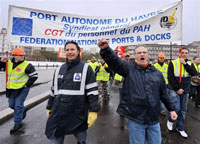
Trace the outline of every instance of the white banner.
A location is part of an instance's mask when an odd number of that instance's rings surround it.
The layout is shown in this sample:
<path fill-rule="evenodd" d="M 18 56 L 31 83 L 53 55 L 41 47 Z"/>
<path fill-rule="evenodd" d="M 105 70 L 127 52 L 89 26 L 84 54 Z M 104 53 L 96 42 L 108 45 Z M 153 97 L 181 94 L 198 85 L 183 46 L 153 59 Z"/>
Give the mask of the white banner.
<path fill-rule="evenodd" d="M 136 16 L 122 17 L 96 17 L 67 14 L 45 11 L 21 7 L 13 6 L 9 6 L 9 26 L 8 30 L 9 40 L 10 44 L 21 45 L 37 46 L 50 47 L 63 47 L 66 41 L 73 40 L 77 42 L 80 46 L 84 48 L 89 47 L 95 47 L 97 44 L 99 39 L 104 38 L 108 40 L 110 45 L 129 45 L 159 43 L 167 43 L 175 41 L 181 41 L 182 37 L 182 2 L 178 2 L 163 8 Z"/>

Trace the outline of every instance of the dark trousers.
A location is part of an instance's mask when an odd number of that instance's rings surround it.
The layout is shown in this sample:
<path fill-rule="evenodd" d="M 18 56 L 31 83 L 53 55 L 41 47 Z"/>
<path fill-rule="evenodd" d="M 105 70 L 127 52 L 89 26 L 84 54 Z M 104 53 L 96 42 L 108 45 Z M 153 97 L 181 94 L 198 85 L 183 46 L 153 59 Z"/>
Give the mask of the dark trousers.
<path fill-rule="evenodd" d="M 196 99 L 196 103 L 194 104 L 199 105 L 200 105 L 200 86 L 197 86 L 197 92 Z"/>
<path fill-rule="evenodd" d="M 194 100 L 196 97 L 197 90 L 199 86 L 195 86 L 191 85 L 191 89 L 189 95 L 190 99 L 192 97 Z"/>

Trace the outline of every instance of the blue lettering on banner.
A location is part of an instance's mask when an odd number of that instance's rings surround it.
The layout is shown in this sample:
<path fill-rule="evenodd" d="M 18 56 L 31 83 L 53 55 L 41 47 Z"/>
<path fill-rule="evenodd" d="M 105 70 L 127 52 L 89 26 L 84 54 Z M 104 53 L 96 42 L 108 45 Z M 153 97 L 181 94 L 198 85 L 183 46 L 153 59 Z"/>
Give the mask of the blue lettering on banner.
<path fill-rule="evenodd" d="M 115 24 L 126 23 L 130 20 L 127 18 L 122 18 L 120 19 L 115 19 Z"/>
<path fill-rule="evenodd" d="M 61 22 L 72 24 L 80 24 L 95 25 L 108 25 L 112 24 L 112 19 L 91 19 L 87 18 L 73 17 L 67 17 L 63 16 L 61 20 Z"/>
<path fill-rule="evenodd" d="M 103 26 L 105 27 L 102 26 L 100 30 L 103 31 L 107 30 L 111 30 L 116 29 L 129 27 L 131 23 L 129 22 L 130 23 L 122 24 L 113 25 Z"/>
<path fill-rule="evenodd" d="M 32 36 L 32 27 L 33 23 L 32 19 L 27 18 L 23 18 L 13 17 L 12 33 L 12 35 L 16 35 L 27 36 Z"/>
<path fill-rule="evenodd" d="M 39 19 L 43 19 L 52 21 L 56 21 L 57 15 L 50 14 L 42 13 L 37 13 L 33 11 L 30 12 L 30 17 L 37 17 Z"/>
<path fill-rule="evenodd" d="M 67 41 L 71 41 L 70 40 L 60 39 L 50 39 L 42 38 L 26 37 L 20 37 L 20 43 L 29 44 L 35 44 L 42 45 L 40 44 L 47 45 L 54 45 L 63 46 Z M 96 46 L 98 42 L 98 40 L 96 39 L 92 39 L 88 40 L 72 40 L 74 41 L 78 43 L 78 44 L 82 46 L 87 45 L 91 45 Z"/>
<path fill-rule="evenodd" d="M 87 33 L 78 33 L 78 38 L 85 37 L 91 37 L 104 36 L 109 36 L 116 35 L 117 31 L 117 29 L 116 29 L 112 31 L 99 32 Z"/>
<path fill-rule="evenodd" d="M 99 26 L 98 28 L 98 26 L 91 27 L 86 25 L 78 26 L 71 26 L 68 24 L 64 24 L 63 30 L 64 29 L 65 30 L 69 30 L 70 34 L 72 30 L 77 31 L 98 31 Z"/>
<path fill-rule="evenodd" d="M 150 29 L 151 25 L 150 24 L 148 25 L 141 26 L 143 25 L 139 26 L 134 26 L 133 30 L 133 34 L 134 33 L 138 32 L 136 33 L 141 32 L 145 32 L 150 31 Z"/>
<path fill-rule="evenodd" d="M 130 32 L 130 29 L 129 29 L 123 28 L 125 29 L 120 30 L 120 34 L 122 35 L 131 33 Z"/>
<path fill-rule="evenodd" d="M 134 38 L 132 35 L 131 37 L 127 37 L 117 38 L 112 38 L 112 44 L 121 44 L 130 43 L 134 43 Z"/>
<path fill-rule="evenodd" d="M 145 41 L 149 41 L 160 40 L 166 40 L 171 39 L 171 33 L 164 33 L 162 34 L 157 34 L 145 35 Z"/>

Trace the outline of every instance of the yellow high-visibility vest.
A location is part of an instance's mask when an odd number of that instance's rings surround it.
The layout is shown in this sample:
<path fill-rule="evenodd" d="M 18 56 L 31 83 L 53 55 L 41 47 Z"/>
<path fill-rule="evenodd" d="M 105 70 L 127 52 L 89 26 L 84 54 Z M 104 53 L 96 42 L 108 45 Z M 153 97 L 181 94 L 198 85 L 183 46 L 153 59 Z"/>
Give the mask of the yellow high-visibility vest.
<path fill-rule="evenodd" d="M 100 64 L 98 65 L 101 66 L 99 70 L 99 72 L 97 72 L 96 80 L 99 81 L 109 81 L 110 73 L 106 72 L 107 71 L 103 68 L 105 67 L 101 65 L 103 64 Z M 107 68 L 109 66 L 106 64 L 104 64 Z"/>
<path fill-rule="evenodd" d="M 29 63 L 30 62 L 25 61 L 23 62 L 13 69 L 13 63 L 10 61 L 8 61 L 8 75 L 7 88 L 10 89 L 19 89 L 23 87 L 24 87 L 24 86 L 28 80 L 29 78 L 29 77 L 26 73 L 25 75 L 25 70 Z"/>
<path fill-rule="evenodd" d="M 156 63 L 155 62 L 154 67 L 159 70 L 162 74 L 165 80 L 165 83 L 168 84 L 168 79 L 167 75 L 168 69 L 168 64 L 164 63 L 162 66 L 158 63 Z"/>
<path fill-rule="evenodd" d="M 174 76 L 176 77 L 180 77 L 180 62 L 180 58 L 175 59 L 177 60 L 172 60 L 172 62 L 174 70 Z M 189 73 L 185 70 L 183 63 L 182 66 L 182 76 L 181 77 L 190 77 Z M 191 62 L 190 61 L 186 62 L 190 65 L 191 65 Z"/>
<path fill-rule="evenodd" d="M 88 65 L 89 65 L 93 68 L 92 69 L 94 73 L 96 68 L 98 65 L 98 63 L 96 62 L 89 62 Z"/>
<path fill-rule="evenodd" d="M 198 66 L 198 73 L 200 73 L 200 63 Z"/>
<path fill-rule="evenodd" d="M 193 61 L 193 64 L 195 68 L 196 71 L 199 72 L 198 64 L 197 66 Z"/>
<path fill-rule="evenodd" d="M 120 75 L 116 73 L 114 77 L 114 79 L 120 81 L 120 83 L 123 79 L 124 78 Z"/>

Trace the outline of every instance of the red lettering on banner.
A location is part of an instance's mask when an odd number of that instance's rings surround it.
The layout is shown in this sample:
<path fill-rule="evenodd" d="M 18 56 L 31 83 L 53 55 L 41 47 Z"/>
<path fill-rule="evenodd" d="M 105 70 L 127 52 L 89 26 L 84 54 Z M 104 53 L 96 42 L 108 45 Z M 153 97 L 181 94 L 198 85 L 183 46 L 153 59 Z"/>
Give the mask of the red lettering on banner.
<path fill-rule="evenodd" d="M 45 33 L 45 35 L 59 36 L 61 36 L 63 34 L 64 30 L 59 30 L 55 29 L 51 30 L 53 29 L 46 29 L 44 33 Z"/>

